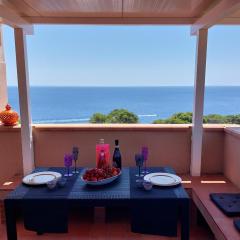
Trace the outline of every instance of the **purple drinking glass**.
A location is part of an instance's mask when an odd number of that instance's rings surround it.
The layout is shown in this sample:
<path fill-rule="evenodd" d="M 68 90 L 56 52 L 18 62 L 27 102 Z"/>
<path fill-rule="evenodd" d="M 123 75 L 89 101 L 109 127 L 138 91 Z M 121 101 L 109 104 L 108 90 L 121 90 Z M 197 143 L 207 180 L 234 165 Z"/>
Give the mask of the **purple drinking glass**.
<path fill-rule="evenodd" d="M 73 175 L 74 174 L 70 174 L 70 167 L 72 166 L 73 156 L 70 154 L 65 154 L 64 159 L 64 165 L 67 169 L 67 173 L 63 176 L 69 177 Z"/>
<path fill-rule="evenodd" d="M 144 168 L 142 172 L 145 176 L 147 174 L 150 172 L 147 171 L 147 167 L 148 153 L 148 147 L 144 146 L 142 148 L 142 152 L 141 150 L 144 160 Z"/>

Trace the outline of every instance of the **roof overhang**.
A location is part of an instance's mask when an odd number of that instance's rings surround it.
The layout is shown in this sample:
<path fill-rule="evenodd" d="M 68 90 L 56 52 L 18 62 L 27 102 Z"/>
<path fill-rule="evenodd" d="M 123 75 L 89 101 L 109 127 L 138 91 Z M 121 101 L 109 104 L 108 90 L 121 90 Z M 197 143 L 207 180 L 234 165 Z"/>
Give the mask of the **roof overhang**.
<path fill-rule="evenodd" d="M 1 0 L 0 1 L 0 11 L 1 23 L 3 23 L 11 26 L 15 28 L 21 28 L 23 29 L 25 34 L 33 34 L 33 28 L 32 24 L 22 17 L 21 17 L 19 13 L 8 6 L 7 1 Z"/>
<path fill-rule="evenodd" d="M 147 24 L 152 25 L 192 25 L 191 30 L 191 34 L 197 34 L 199 29 L 208 28 L 217 24 L 240 24 L 240 0 L 90 0 L 92 1 L 79 0 L 0 0 L 0 12 L 1 22 L 9 25 L 15 28 L 23 28 L 26 34 L 32 34 L 34 24 L 102 24 L 123 25 L 127 24 L 138 25 L 143 25 Z"/>
<path fill-rule="evenodd" d="M 201 17 L 192 25 L 191 30 L 191 34 L 195 35 L 196 34 L 197 34 L 200 29 L 207 29 L 212 26 L 219 23 L 220 20 L 223 23 L 227 20 L 228 16 L 232 16 L 231 15 L 236 13 L 240 8 L 240 1 L 238 0 L 221 0 L 205 14 Z M 236 23 L 240 24 L 240 18 L 235 17 L 237 18 L 231 18 L 232 22 L 235 19 Z M 239 16 L 240 17 L 240 13 Z"/>

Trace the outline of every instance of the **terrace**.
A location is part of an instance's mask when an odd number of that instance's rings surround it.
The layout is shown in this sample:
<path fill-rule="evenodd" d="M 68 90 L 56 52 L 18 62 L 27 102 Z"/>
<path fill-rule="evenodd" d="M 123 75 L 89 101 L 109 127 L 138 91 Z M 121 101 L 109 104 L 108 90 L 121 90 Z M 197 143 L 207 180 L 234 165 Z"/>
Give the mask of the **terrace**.
<path fill-rule="evenodd" d="M 240 235 L 233 226 L 232 220 L 224 216 L 209 199 L 208 194 L 215 191 L 220 192 L 239 192 L 240 184 L 240 152 L 239 148 L 240 140 L 240 127 L 232 125 L 202 125 L 203 110 L 208 29 L 215 25 L 222 24 L 226 25 L 240 24 L 240 0 L 207 0 L 200 1 L 190 0 L 176 1 L 155 0 L 157 1 L 135 0 L 69 1 L 65 0 L 13 1 L 1 0 L 0 5 L 1 24 L 6 24 L 14 28 L 20 105 L 21 125 L 13 127 L 0 126 L 0 178 L 1 188 L 0 197 L 15 185 L 19 176 L 28 174 L 36 167 L 42 167 L 61 166 L 64 153 L 74 145 L 78 145 L 81 149 L 81 165 L 89 167 L 95 165 L 95 144 L 98 139 L 103 138 L 108 142 L 113 142 L 117 137 L 122 143 L 123 166 L 133 166 L 134 153 L 144 144 L 150 147 L 149 166 L 170 166 L 185 179 L 183 184 L 193 198 L 193 209 L 198 208 L 210 228 L 191 225 L 191 239 L 239 239 Z M 196 38 L 196 63 L 194 96 L 193 125 L 169 125 L 133 124 L 129 125 L 115 124 L 111 125 L 85 124 L 32 124 L 29 100 L 29 82 L 27 56 L 26 36 L 33 33 L 33 29 L 35 24 L 106 24 L 117 25 L 121 24 L 148 25 L 189 25 L 191 29 L 190 34 Z M 108 224 L 104 224 L 100 221 L 95 224 L 90 221 L 80 220 L 73 215 L 69 235 L 56 235 L 60 238 L 70 236 L 74 239 L 80 236 L 93 239 L 99 238 L 106 239 L 106 230 L 109 234 L 109 238 L 122 238 L 122 228 L 126 229 L 126 237 L 132 239 L 137 237 L 151 239 L 148 235 L 136 235 L 130 232 L 127 215 Z M 4 60 L 4 50 L 0 30 L 0 110 L 7 102 L 7 89 L 6 68 Z M 24 239 L 31 239 L 36 238 L 49 239 L 57 237 L 52 235 L 37 236 L 27 232 L 20 226 L 20 237 Z M 5 226 L 0 226 L 1 239 L 5 239 Z M 84 231 L 78 229 L 78 224 L 84 226 Z M 193 212 L 190 216 L 195 219 Z M 158 237 L 150 236 L 154 239 Z"/>

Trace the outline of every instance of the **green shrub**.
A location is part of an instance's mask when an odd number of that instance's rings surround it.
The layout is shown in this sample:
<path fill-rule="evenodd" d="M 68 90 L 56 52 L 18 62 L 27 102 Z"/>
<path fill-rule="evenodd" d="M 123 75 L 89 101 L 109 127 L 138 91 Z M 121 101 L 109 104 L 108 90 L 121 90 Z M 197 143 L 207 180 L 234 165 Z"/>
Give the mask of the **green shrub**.
<path fill-rule="evenodd" d="M 240 114 L 236 115 L 227 115 L 226 118 L 226 123 L 239 124 L 240 124 Z"/>
<path fill-rule="evenodd" d="M 90 119 L 90 123 L 138 123 L 138 116 L 135 114 L 125 109 L 115 109 L 106 115 L 99 113 L 95 113 Z"/>
<path fill-rule="evenodd" d="M 191 122 L 187 122 L 187 121 L 180 118 L 174 117 L 172 117 L 167 119 L 166 118 L 165 123 L 170 124 L 186 124 Z"/>
<path fill-rule="evenodd" d="M 91 123 L 106 123 L 107 116 L 101 113 L 96 113 L 92 115 L 89 121 Z"/>
<path fill-rule="evenodd" d="M 192 123 L 192 113 L 190 112 L 179 112 L 174 114 L 170 117 L 166 119 L 159 119 L 154 121 L 153 123 L 156 124 L 185 124 Z"/>
<path fill-rule="evenodd" d="M 210 114 L 205 116 L 204 117 L 204 123 L 226 123 L 226 116 L 225 116 L 218 114 Z"/>
<path fill-rule="evenodd" d="M 89 121 L 91 123 L 138 123 L 139 121 L 138 116 L 132 112 L 129 111 L 125 109 L 115 109 L 108 114 L 96 113 L 92 115 Z M 226 115 L 214 114 L 210 114 L 203 117 L 203 123 L 229 124 L 240 124 L 240 114 L 236 115 Z M 153 121 L 153 124 L 188 124 L 192 123 L 192 116 L 194 115 L 190 112 L 179 112 L 174 114 L 168 118 L 164 119 L 160 119 Z"/>
<path fill-rule="evenodd" d="M 128 111 L 129 110 L 123 109 L 114 109 L 114 110 L 110 112 L 107 116 L 107 122 L 110 123 L 138 123 L 138 116 L 133 113 Z"/>
<path fill-rule="evenodd" d="M 203 117 L 203 123 L 207 123 L 226 124 L 240 124 L 240 114 L 236 115 L 226 115 L 214 114 L 210 114 Z M 163 123 L 172 124 L 188 124 L 192 123 L 192 113 L 190 112 L 180 112 L 174 114 L 170 117 L 166 119 L 159 119 L 152 122 L 155 124 L 165 124 Z"/>
<path fill-rule="evenodd" d="M 170 122 L 173 121 L 173 122 L 186 123 L 192 123 L 192 113 L 190 112 L 182 112 L 174 114 L 170 117 Z"/>
<path fill-rule="evenodd" d="M 155 120 L 154 119 L 153 124 L 165 124 L 166 122 L 166 121 L 162 119 L 157 119 L 159 120 Z"/>

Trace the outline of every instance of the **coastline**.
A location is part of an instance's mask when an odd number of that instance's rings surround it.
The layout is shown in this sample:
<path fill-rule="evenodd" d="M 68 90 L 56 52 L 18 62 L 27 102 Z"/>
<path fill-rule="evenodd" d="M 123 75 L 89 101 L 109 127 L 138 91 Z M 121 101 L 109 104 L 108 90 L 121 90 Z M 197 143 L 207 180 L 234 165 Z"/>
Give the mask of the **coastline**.
<path fill-rule="evenodd" d="M 88 123 L 88 122 L 93 113 L 99 112 L 106 114 L 117 108 L 124 108 L 136 114 L 139 118 L 141 123 L 150 123 L 160 118 L 165 119 L 178 112 L 191 112 L 193 107 L 193 86 L 140 86 L 136 87 L 132 86 L 126 86 L 116 87 L 110 86 L 106 87 L 90 86 L 49 86 L 30 86 L 31 100 L 31 107 L 33 122 L 41 124 L 50 123 L 60 124 L 63 123 Z M 223 115 L 236 114 L 240 113 L 240 86 L 206 86 L 205 109 L 204 115 L 214 113 Z M 9 102 L 19 113 L 17 86 L 9 86 Z"/>

